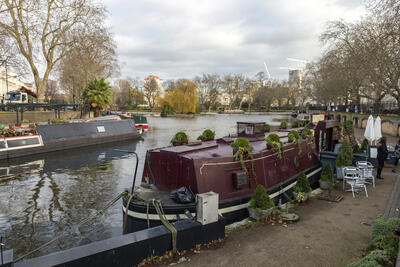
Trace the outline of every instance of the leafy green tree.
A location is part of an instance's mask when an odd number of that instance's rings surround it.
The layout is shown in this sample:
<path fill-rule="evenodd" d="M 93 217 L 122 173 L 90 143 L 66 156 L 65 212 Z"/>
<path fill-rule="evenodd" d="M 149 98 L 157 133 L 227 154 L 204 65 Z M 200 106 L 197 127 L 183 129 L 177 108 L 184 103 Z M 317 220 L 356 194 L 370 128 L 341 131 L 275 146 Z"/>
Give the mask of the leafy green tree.
<path fill-rule="evenodd" d="M 96 79 L 92 80 L 84 90 L 83 95 L 83 99 L 85 103 L 90 105 L 95 111 L 95 116 L 99 116 L 100 110 L 105 108 L 109 106 L 112 102 L 112 92 L 110 84 L 103 78 L 99 79 L 95 78 Z"/>

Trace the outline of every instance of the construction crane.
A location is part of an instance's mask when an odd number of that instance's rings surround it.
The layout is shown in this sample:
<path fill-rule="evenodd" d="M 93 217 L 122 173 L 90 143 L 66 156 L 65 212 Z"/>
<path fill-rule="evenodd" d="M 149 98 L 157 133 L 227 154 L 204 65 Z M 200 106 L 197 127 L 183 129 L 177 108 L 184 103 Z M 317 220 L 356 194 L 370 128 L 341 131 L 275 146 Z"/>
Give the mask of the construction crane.
<path fill-rule="evenodd" d="M 266 62 L 264 60 L 264 64 L 266 71 L 266 73 L 268 77 L 267 83 L 268 81 L 271 85 L 273 83 L 273 79 L 272 79 L 267 66 Z"/>
<path fill-rule="evenodd" d="M 309 63 L 307 62 L 309 61 L 298 59 L 292 58 L 288 58 L 286 59 L 290 61 L 299 62 L 305 64 Z"/>

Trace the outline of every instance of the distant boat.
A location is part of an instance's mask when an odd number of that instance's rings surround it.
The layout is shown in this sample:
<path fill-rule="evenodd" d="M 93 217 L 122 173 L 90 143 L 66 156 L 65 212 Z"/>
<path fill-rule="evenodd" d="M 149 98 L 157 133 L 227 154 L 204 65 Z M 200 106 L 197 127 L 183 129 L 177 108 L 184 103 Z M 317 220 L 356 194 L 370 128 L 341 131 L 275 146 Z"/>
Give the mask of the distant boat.
<path fill-rule="evenodd" d="M 140 139 L 140 134 L 132 120 L 121 120 L 116 116 L 110 116 L 106 117 L 100 117 L 89 120 L 72 120 L 57 124 L 50 124 L 38 125 L 32 128 L 22 127 L 9 131 L 5 130 L 0 138 L 0 159 L 6 159 L 26 156 L 30 155 L 62 150 L 81 147 L 131 139 Z"/>
<path fill-rule="evenodd" d="M 246 113 L 242 110 L 238 109 L 234 110 L 222 110 L 217 113 L 221 114 L 242 114 Z"/>

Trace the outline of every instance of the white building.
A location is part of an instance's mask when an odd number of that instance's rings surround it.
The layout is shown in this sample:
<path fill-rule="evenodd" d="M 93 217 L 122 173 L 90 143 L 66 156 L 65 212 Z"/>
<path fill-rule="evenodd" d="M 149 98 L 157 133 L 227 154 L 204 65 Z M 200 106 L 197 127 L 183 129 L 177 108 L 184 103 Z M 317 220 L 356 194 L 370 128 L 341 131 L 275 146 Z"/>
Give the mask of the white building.
<path fill-rule="evenodd" d="M 29 83 L 25 82 L 18 77 L 15 73 L 9 70 L 6 72 L 5 68 L 0 68 L 0 100 L 4 100 L 7 92 L 16 91 L 18 91 L 23 87 L 33 92 L 37 92 L 34 88 L 32 83 Z"/>

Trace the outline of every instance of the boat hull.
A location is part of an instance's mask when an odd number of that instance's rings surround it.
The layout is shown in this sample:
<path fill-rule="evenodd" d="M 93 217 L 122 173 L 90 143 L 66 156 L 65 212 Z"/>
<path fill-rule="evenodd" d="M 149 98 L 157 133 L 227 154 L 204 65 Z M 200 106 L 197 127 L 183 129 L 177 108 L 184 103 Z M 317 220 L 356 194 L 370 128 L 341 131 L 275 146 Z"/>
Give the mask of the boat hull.
<path fill-rule="evenodd" d="M 147 203 L 134 200 L 133 199 L 129 205 L 128 214 L 126 222 L 126 228 L 127 232 L 133 232 L 142 230 L 151 227 L 157 226 L 162 224 L 156 211 L 152 204 L 147 205 Z M 248 194 L 243 196 L 226 199 L 219 202 L 219 212 L 224 218 L 224 220 L 227 225 L 244 219 L 248 217 L 247 205 L 252 195 Z M 291 191 L 300 173 L 270 188 L 265 188 L 272 198 L 273 197 L 276 203 L 276 205 L 281 198 L 282 203 L 289 201 L 291 195 L 287 193 Z M 194 202 L 189 204 L 163 204 L 163 210 L 168 220 L 175 221 L 187 218 L 184 211 L 189 211 L 194 217 L 196 212 L 196 206 Z M 311 184 L 317 184 L 321 170 L 321 165 L 319 163 L 304 171 L 307 176 Z M 125 217 L 127 202 L 126 198 L 123 201 L 123 216 Z"/>

